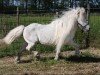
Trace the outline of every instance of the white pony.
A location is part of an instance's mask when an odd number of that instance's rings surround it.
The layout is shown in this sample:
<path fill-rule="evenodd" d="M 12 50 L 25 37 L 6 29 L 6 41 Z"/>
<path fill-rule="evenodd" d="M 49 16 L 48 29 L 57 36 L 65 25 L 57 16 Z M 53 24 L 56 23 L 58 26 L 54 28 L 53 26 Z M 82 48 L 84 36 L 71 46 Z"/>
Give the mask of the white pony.
<path fill-rule="evenodd" d="M 16 35 L 18 35 L 18 36 L 22 33 L 23 33 L 23 37 L 26 42 L 27 42 L 27 46 L 25 46 L 26 50 L 30 51 L 31 48 L 35 46 L 34 45 L 38 42 L 40 42 L 42 44 L 51 45 L 55 45 L 56 47 L 56 54 L 54 59 L 57 60 L 58 60 L 61 48 L 64 45 L 70 45 L 74 47 L 76 51 L 75 51 L 77 55 L 79 52 L 79 45 L 76 44 L 73 40 L 74 36 L 78 26 L 78 22 L 84 31 L 88 31 L 89 30 L 89 26 L 87 21 L 86 18 L 86 13 L 84 8 L 77 7 L 79 8 L 69 10 L 69 11 L 64 12 L 64 16 L 63 14 L 60 18 L 56 19 L 49 24 L 45 25 L 40 24 L 36 23 L 33 23 L 25 27 L 24 26 L 19 26 L 19 28 L 22 27 L 20 28 L 22 29 L 17 29 L 20 30 L 19 33 L 20 31 L 19 35 L 17 33 Z M 15 35 L 15 33 L 13 34 L 14 33 L 10 34 L 14 36 L 10 36 L 4 40 L 6 40 L 7 43 L 8 40 L 12 42 L 15 38 L 16 39 Z M 19 62 L 20 60 L 20 56 L 21 54 L 24 49 L 18 53 L 17 61 Z M 34 54 L 35 54 L 35 57 L 38 53 L 36 50 Z M 16 30 L 15 32 L 17 32 Z"/>

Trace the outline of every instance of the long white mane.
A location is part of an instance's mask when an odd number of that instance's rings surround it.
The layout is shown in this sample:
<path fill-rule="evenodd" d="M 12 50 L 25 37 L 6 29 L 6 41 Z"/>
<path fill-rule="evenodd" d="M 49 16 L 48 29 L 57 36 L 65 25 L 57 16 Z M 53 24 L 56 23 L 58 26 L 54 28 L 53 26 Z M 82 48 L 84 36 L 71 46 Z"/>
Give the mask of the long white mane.
<path fill-rule="evenodd" d="M 68 31 L 67 27 L 70 20 L 74 18 L 72 17 L 76 17 L 76 13 L 79 11 L 80 7 L 79 7 L 75 9 L 71 9 L 68 11 L 64 11 L 62 16 L 59 17 L 61 18 L 58 18 L 54 19 L 51 23 L 52 26 L 53 24 L 56 28 L 55 37 L 54 41 L 55 39 L 57 44 L 57 40 L 58 41 L 60 36 L 67 36 L 62 34 L 65 32 L 69 32 Z"/>

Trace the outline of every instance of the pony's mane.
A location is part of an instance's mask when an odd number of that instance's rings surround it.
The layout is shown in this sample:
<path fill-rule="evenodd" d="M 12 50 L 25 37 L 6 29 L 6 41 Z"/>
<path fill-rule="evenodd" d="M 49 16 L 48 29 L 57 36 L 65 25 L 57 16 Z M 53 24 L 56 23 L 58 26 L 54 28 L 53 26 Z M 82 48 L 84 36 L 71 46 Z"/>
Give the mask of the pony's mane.
<path fill-rule="evenodd" d="M 73 8 L 69 9 L 66 11 L 62 12 L 63 16 L 62 14 L 61 19 L 62 17 L 66 17 L 70 15 L 71 13 L 71 15 L 77 13 L 80 9 L 80 7 L 76 7 L 78 8 Z"/>
<path fill-rule="evenodd" d="M 62 11 L 62 13 L 59 18 L 56 18 L 52 20 L 55 21 L 60 19 L 64 17 L 66 17 L 66 18 L 71 14 L 73 14 L 77 12 L 75 11 L 80 9 L 80 7 L 78 7 L 76 8 L 69 9 L 66 11 Z"/>

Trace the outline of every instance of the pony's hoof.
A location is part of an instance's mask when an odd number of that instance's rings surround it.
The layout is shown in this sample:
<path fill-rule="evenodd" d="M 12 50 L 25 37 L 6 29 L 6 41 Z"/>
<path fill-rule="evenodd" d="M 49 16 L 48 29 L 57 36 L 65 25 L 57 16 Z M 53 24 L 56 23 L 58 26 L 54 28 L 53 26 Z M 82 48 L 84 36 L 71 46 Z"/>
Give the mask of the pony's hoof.
<path fill-rule="evenodd" d="M 54 58 L 55 61 L 59 60 L 57 59 L 59 58 Z"/>
<path fill-rule="evenodd" d="M 37 61 L 40 59 L 40 55 L 36 55 L 38 56 L 35 56 L 34 60 Z"/>
<path fill-rule="evenodd" d="M 34 57 L 38 56 L 39 55 L 38 51 L 34 51 Z"/>
<path fill-rule="evenodd" d="M 37 59 L 40 59 L 41 57 L 42 56 L 38 53 L 36 56 Z"/>
<path fill-rule="evenodd" d="M 15 61 L 16 64 L 20 63 L 20 61 L 16 56 Z"/>
<path fill-rule="evenodd" d="M 18 64 L 22 61 L 15 61 L 15 64 Z"/>
<path fill-rule="evenodd" d="M 40 54 L 36 51 L 34 51 L 34 56 L 36 60 L 39 60 L 40 58 Z"/>

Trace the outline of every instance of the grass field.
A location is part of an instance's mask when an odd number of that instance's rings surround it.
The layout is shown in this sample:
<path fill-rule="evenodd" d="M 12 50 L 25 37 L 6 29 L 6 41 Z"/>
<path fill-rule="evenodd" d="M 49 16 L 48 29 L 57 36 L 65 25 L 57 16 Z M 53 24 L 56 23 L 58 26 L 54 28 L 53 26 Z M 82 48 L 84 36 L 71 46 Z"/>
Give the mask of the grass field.
<path fill-rule="evenodd" d="M 100 73 L 100 44 L 100 14 L 92 13 L 94 14 L 91 14 L 89 23 L 90 23 L 91 28 L 90 35 L 90 47 L 88 49 L 82 50 L 83 54 L 82 54 L 78 57 L 73 55 L 74 52 L 72 47 L 68 46 L 64 46 L 62 49 L 62 54 L 63 58 L 58 61 L 55 61 L 53 60 L 54 56 L 54 47 L 50 46 L 37 45 L 36 48 L 38 50 L 41 52 L 41 60 L 37 61 L 34 61 L 26 63 L 24 62 L 20 64 L 16 64 L 13 62 L 15 62 L 14 58 L 24 41 L 22 37 L 13 42 L 12 45 L 11 45 L 8 47 L 0 49 L 0 74 L 9 75 L 13 74 L 16 75 L 20 74 L 23 75 L 27 74 L 30 75 L 99 75 Z M 2 15 L 4 16 L 0 16 L 0 38 L 4 37 L 10 29 L 13 29 L 16 25 L 17 27 L 17 19 L 15 15 Z M 42 15 L 27 15 L 29 16 L 24 15 L 20 15 L 20 18 L 19 23 L 25 25 L 27 25 L 34 22 L 39 23 L 46 24 L 51 22 L 54 17 L 53 15 L 44 15 L 40 14 Z M 76 37 L 77 37 L 76 39 L 78 43 L 82 44 L 82 38 L 85 36 L 84 33 L 82 33 L 80 29 L 77 32 Z M 22 58 L 26 60 L 28 59 L 28 55 L 27 55 Z"/>

